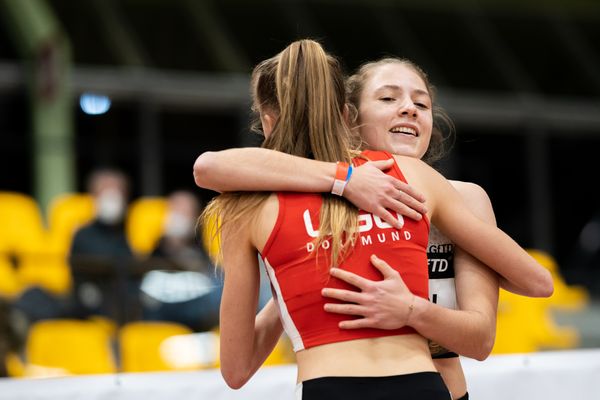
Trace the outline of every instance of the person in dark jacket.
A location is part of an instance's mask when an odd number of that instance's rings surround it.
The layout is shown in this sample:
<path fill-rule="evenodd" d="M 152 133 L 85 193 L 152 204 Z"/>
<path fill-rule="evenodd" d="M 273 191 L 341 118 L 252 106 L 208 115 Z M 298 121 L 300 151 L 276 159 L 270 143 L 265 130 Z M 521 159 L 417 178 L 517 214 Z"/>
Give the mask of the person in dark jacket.
<path fill-rule="evenodd" d="M 82 318 L 92 315 L 106 316 L 120 322 L 136 319 L 139 309 L 138 305 L 139 279 L 134 272 L 135 258 L 127 240 L 124 222 L 129 192 L 129 181 L 126 175 L 120 171 L 112 169 L 103 169 L 93 172 L 88 181 L 88 191 L 94 198 L 96 209 L 96 216 L 92 222 L 82 227 L 75 233 L 69 255 L 73 283 L 71 311 L 74 316 Z"/>

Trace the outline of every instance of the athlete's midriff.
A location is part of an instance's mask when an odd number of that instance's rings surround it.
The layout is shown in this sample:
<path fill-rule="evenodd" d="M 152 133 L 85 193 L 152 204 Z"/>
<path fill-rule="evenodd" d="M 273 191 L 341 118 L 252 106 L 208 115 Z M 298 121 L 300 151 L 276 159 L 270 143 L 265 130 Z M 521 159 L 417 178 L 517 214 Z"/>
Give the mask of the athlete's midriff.
<path fill-rule="evenodd" d="M 279 214 L 272 232 L 264 247 L 262 254 L 280 311 L 283 325 L 297 352 L 319 346 L 351 341 L 353 346 L 374 339 L 381 339 L 381 343 L 388 343 L 383 337 L 389 337 L 389 342 L 409 340 L 394 338 L 398 336 L 416 337 L 414 329 L 408 327 L 392 330 L 368 329 L 340 329 L 338 323 L 351 317 L 344 315 L 325 312 L 323 308 L 324 304 L 333 300 L 322 297 L 321 292 L 324 287 L 353 290 L 357 289 L 329 275 L 331 243 L 329 239 L 317 245 L 315 241 L 318 236 L 320 208 L 322 204 L 322 197 L 317 194 L 293 193 L 278 193 Z M 385 223 L 377 217 L 361 211 L 359 218 L 359 234 L 351 251 L 338 266 L 372 280 L 381 280 L 382 276 L 370 262 L 370 256 L 374 254 L 386 261 L 399 272 L 411 292 L 427 300 L 428 294 L 428 275 L 426 254 L 429 225 L 426 217 L 419 221 L 404 218 L 402 229 L 397 229 Z M 405 181 L 397 165 L 387 173 Z M 367 156 L 390 157 L 384 153 L 368 153 Z"/>
<path fill-rule="evenodd" d="M 437 371 L 429 354 L 427 340 L 417 334 L 408 334 L 395 336 L 354 340 L 328 344 L 314 347 L 296 353 L 298 369 L 298 382 L 321 377 L 332 376 L 389 376 L 428 371 Z"/>

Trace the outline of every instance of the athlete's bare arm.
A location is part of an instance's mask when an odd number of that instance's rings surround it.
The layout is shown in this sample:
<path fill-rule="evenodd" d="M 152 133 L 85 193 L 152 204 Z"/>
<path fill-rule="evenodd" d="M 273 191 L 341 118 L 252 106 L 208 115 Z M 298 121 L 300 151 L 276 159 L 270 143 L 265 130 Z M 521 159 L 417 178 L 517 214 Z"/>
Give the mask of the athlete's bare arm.
<path fill-rule="evenodd" d="M 401 167 L 409 182 L 414 182 L 414 186 L 425 193 L 428 198 L 428 204 L 431 214 L 431 222 L 459 246 L 480 260 L 517 287 L 523 288 L 533 297 L 549 297 L 553 291 L 553 282 L 550 272 L 541 265 L 509 236 L 498 228 L 481 220 L 471 212 L 458 192 L 443 176 L 422 161 L 406 157 L 396 156 L 397 161 L 401 163 Z"/>
<path fill-rule="evenodd" d="M 230 191 L 288 191 L 311 192 L 329 192 L 332 187 L 336 169 L 335 163 L 316 161 L 262 148 L 239 148 L 213 152 L 206 152 L 199 156 L 194 165 L 194 176 L 196 184 L 201 187 L 221 192 Z M 404 216 L 418 220 L 427 210 L 423 203 L 424 197 L 409 185 L 382 172 L 393 164 L 390 160 L 367 163 L 355 169 L 349 182 L 344 191 L 344 197 L 360 209 L 373 213 L 394 226 L 399 227 L 399 222 L 389 211 L 394 211 Z"/>
<path fill-rule="evenodd" d="M 429 195 L 428 205 L 434 212 L 433 218 L 434 224 L 452 240 L 477 256 L 516 285 L 527 288 L 528 292 L 535 296 L 550 296 L 553 290 L 552 278 L 547 270 L 540 265 L 507 235 L 491 224 L 486 223 L 471 213 L 458 192 L 438 173 L 420 161 L 404 157 L 400 159 L 405 176 L 422 190 Z M 362 292 L 357 292 L 328 289 L 324 291 L 324 295 L 355 304 L 330 304 L 325 307 L 329 311 L 353 315 L 361 315 L 366 318 L 341 322 L 343 328 L 354 328 L 372 326 L 388 329 L 399 327 L 409 323 L 408 305 L 414 300 L 414 312 L 419 318 L 415 320 L 415 328 L 426 331 L 423 335 L 439 342 L 446 347 L 459 353 L 476 358 L 485 358 L 489 352 L 489 340 L 477 341 L 485 346 L 478 348 L 458 348 L 434 331 L 441 325 L 434 321 L 444 321 L 454 315 L 458 323 L 454 329 L 470 328 L 474 330 L 469 334 L 474 335 L 478 331 L 485 336 L 489 333 L 485 319 L 477 321 L 478 313 L 472 313 L 466 323 L 459 320 L 467 315 L 435 305 L 424 299 L 416 298 L 409 292 L 400 276 L 383 261 L 393 262 L 393 260 L 374 260 L 373 264 L 380 269 L 385 279 L 379 283 L 368 281 L 361 277 L 338 269 L 332 269 L 332 275 L 344 280 L 359 288 Z M 458 341 L 457 345 L 466 345 Z"/>
<path fill-rule="evenodd" d="M 417 308 L 411 318 L 411 325 L 422 334 L 448 349 L 460 354 L 481 360 L 485 359 L 490 353 L 493 347 L 495 337 L 496 317 L 498 298 L 498 279 L 496 273 L 460 248 L 456 246 L 454 261 L 456 290 L 458 306 L 458 311 L 450 313 L 440 310 L 438 305 L 428 312 Z M 495 225 L 495 218 L 489 198 L 483 189 L 476 185 L 462 182 L 452 182 L 469 208 L 478 217 L 490 224 Z"/>
<path fill-rule="evenodd" d="M 378 282 L 370 281 L 350 272 L 332 268 L 332 275 L 359 288 L 361 292 L 327 288 L 322 291 L 322 295 L 347 302 L 346 304 L 326 303 L 325 311 L 363 317 L 340 322 L 340 328 L 345 329 L 371 328 L 394 329 L 407 325 L 412 326 L 422 335 L 457 353 L 483 361 L 489 354 L 493 340 L 489 343 L 490 336 L 488 318 L 476 312 L 452 310 L 414 296 L 405 285 L 399 273 L 384 260 L 374 257 L 371 262 L 381 272 L 384 279 Z M 415 308 L 410 311 L 411 303 Z"/>
<path fill-rule="evenodd" d="M 220 356 L 221 372 L 226 383 L 233 388 L 240 388 L 251 378 L 271 352 L 281 335 L 282 329 L 278 314 L 273 308 L 275 304 L 267 305 L 259 315 L 255 318 L 258 301 L 260 278 L 256 246 L 251 237 L 251 228 L 247 226 L 239 229 L 225 228 L 222 233 L 223 259 L 223 265 L 225 277 L 220 312 Z"/>
<path fill-rule="evenodd" d="M 382 260 L 374 260 L 373 264 L 382 271 L 385 280 L 376 282 L 367 280 L 354 274 L 336 269 L 331 274 L 360 288 L 360 293 L 349 291 L 330 289 L 324 289 L 324 295 L 356 304 L 326 304 L 326 311 L 362 316 L 362 318 L 341 322 L 340 327 L 348 329 L 367 327 L 390 329 L 398 328 L 408 323 L 425 336 L 454 352 L 481 360 L 488 356 L 493 346 L 495 334 L 495 326 L 498 291 L 498 281 L 495 273 L 468 254 L 458 248 L 455 260 L 459 310 L 453 310 L 425 301 L 417 301 L 413 312 L 409 313 L 409 307 L 414 298 L 404 284 L 399 274 Z M 460 182 L 454 182 L 466 204 L 478 217 L 490 224 L 495 225 L 495 218 L 488 196 L 479 186 Z"/>
<path fill-rule="evenodd" d="M 473 183 L 457 181 L 451 181 L 451 182 L 463 197 L 469 208 L 479 217 L 487 221 L 489 217 L 489 222 L 495 225 L 496 223 L 489 197 L 485 191 L 479 186 Z M 502 276 L 496 274 L 499 281 L 500 287 L 510 292 L 525 296 L 534 297 L 538 297 L 539 288 L 525 286 L 523 287 L 517 285 L 509 281 Z"/>

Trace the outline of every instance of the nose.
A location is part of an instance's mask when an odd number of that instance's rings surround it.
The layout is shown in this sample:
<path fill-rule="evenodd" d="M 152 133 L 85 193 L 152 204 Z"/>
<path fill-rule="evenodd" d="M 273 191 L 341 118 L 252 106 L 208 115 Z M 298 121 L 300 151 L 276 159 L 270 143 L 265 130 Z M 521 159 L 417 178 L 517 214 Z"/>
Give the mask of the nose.
<path fill-rule="evenodd" d="M 413 103 L 412 101 L 408 100 L 403 102 L 401 106 L 399 107 L 398 112 L 400 115 L 415 118 L 417 117 L 417 108 Z"/>

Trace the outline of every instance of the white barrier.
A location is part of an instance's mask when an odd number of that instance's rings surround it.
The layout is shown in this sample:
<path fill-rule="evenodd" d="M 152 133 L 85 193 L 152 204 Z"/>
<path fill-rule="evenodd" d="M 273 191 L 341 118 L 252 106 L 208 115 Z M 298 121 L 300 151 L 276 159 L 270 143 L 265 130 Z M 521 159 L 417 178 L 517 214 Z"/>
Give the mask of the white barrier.
<path fill-rule="evenodd" d="M 237 391 L 227 388 L 217 370 L 192 372 L 128 374 L 71 377 L 36 380 L 0 379 L 0 400 L 79 400 L 168 400 L 173 399 L 244 400 L 261 399 L 294 400 L 296 367 L 292 365 L 280 367 L 266 367 L 261 369 L 246 386 Z M 493 356 L 482 362 L 464 358 L 463 363 L 472 400 L 535 400 L 600 399 L 600 349 L 544 352 L 521 355 L 511 355 Z"/>

